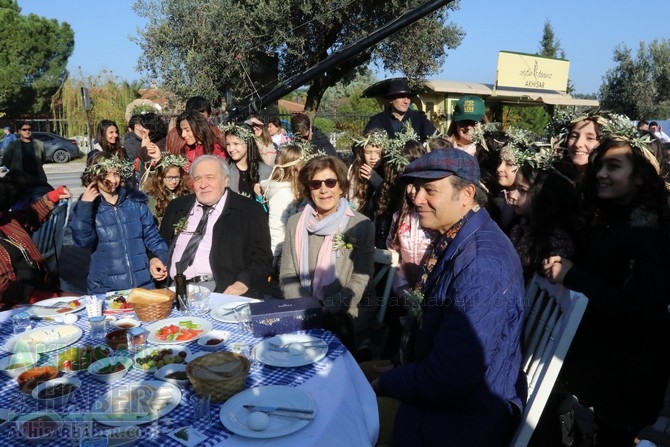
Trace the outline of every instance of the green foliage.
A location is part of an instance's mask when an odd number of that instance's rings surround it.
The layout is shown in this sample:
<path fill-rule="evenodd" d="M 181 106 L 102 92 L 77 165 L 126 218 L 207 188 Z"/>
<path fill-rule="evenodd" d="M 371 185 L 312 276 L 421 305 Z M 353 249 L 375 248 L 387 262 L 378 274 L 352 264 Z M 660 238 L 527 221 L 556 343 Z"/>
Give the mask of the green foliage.
<path fill-rule="evenodd" d="M 544 106 L 532 106 L 528 107 L 512 106 L 503 106 L 503 113 L 504 119 L 503 124 L 505 128 L 512 127 L 529 131 L 539 137 L 543 134 L 546 127 L 551 117 Z"/>
<path fill-rule="evenodd" d="M 53 98 L 52 109 L 54 117 L 64 120 L 58 124 L 63 127 L 56 132 L 66 135 L 82 135 L 90 133 L 94 135 L 97 124 L 104 119 L 110 119 L 117 123 L 120 133 L 124 133 L 126 128 L 125 111 L 127 105 L 139 97 L 138 92 L 141 87 L 139 82 L 128 83 L 127 81 L 121 81 L 111 72 L 104 70 L 96 76 L 84 76 L 80 73 L 66 80 Z M 82 105 L 81 89 L 85 85 L 89 90 L 92 105 L 92 109 L 87 113 Z"/>
<path fill-rule="evenodd" d="M 321 117 L 316 117 L 314 120 L 314 126 L 326 134 L 331 133 L 336 130 L 336 126 L 334 122 L 330 119 Z"/>
<path fill-rule="evenodd" d="M 341 81 L 332 87 L 327 89 L 322 98 L 319 112 L 325 114 L 354 114 L 369 115 L 378 113 L 379 107 L 376 100 L 371 98 L 362 98 L 361 95 L 364 89 L 378 81 L 370 69 L 364 69 L 349 82 Z"/>
<path fill-rule="evenodd" d="M 35 113 L 48 111 L 50 98 L 67 76 L 67 61 L 74 48 L 74 33 L 68 23 L 59 24 L 56 20 L 40 17 L 34 14 L 20 15 L 21 10 L 16 0 L 0 0 L 0 63 L 0 111 L 15 116 L 24 113 Z"/>
<path fill-rule="evenodd" d="M 615 66 L 607 72 L 603 79 L 599 94 L 602 108 L 618 113 L 627 115 L 633 119 L 651 119 L 670 116 L 670 40 L 655 40 L 648 45 L 641 41 L 636 58 L 632 54 L 631 49 L 623 45 L 616 47 L 613 56 Z"/>
<path fill-rule="evenodd" d="M 272 87 L 275 67 L 278 81 L 282 81 L 306 70 L 335 52 L 356 41 L 424 1 L 418 0 L 379 2 L 375 0 L 350 1 L 346 0 L 321 1 L 311 0 L 263 0 L 249 2 L 197 0 L 136 0 L 132 7 L 138 15 L 147 19 L 148 24 L 134 39 L 145 51 L 138 63 L 139 70 L 160 81 L 164 88 L 183 98 L 199 94 L 214 100 L 225 98 L 230 90 L 235 103 L 245 103 L 254 98 L 254 88 L 262 92 Z M 404 73 L 411 77 L 421 78 L 438 71 L 445 60 L 445 49 L 458 46 L 465 33 L 457 26 L 447 23 L 448 11 L 456 9 L 458 3 L 453 3 L 414 25 L 388 38 L 373 48 L 360 52 L 338 67 L 312 81 L 307 92 L 306 111 L 318 111 L 324 91 L 342 81 L 349 81 L 372 61 L 391 71 Z"/>

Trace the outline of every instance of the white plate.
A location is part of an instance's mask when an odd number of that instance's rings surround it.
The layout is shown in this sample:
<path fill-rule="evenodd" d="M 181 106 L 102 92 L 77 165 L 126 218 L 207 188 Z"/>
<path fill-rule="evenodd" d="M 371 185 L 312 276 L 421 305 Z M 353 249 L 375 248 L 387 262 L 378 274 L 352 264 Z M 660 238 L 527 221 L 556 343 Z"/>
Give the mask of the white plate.
<path fill-rule="evenodd" d="M 207 320 L 197 317 L 185 317 L 178 317 L 161 320 L 153 323 L 145 328 L 150 332 L 147 338 L 148 342 L 156 344 L 174 344 L 187 343 L 198 339 L 212 330 L 212 324 Z M 166 326 L 174 325 L 186 328 L 185 326 L 181 326 L 179 322 L 185 322 L 188 321 L 200 325 L 199 330 L 203 330 L 200 334 L 190 339 L 181 341 L 179 340 L 162 340 L 157 337 L 155 333 L 160 329 Z"/>
<path fill-rule="evenodd" d="M 107 315 L 124 314 L 135 312 L 133 308 L 121 309 L 116 309 L 112 308 L 113 300 L 119 296 L 121 296 L 127 300 L 130 290 L 121 290 L 123 291 L 107 292 L 106 294 L 105 307 L 103 313 Z"/>
<path fill-rule="evenodd" d="M 304 334 L 285 334 L 266 339 L 257 344 L 255 348 L 255 355 L 257 360 L 267 365 L 281 367 L 296 367 L 310 364 L 320 360 L 326 356 L 328 352 L 328 344 L 319 338 Z M 304 343 L 306 342 L 315 342 L 315 346 L 306 347 L 301 353 L 295 354 L 285 351 L 270 350 L 270 342 L 281 346 L 290 343 Z"/>
<path fill-rule="evenodd" d="M 312 410 L 317 410 L 312 397 L 307 393 L 297 388 L 275 385 L 247 389 L 229 398 L 222 406 L 220 412 L 220 419 L 224 426 L 234 433 L 244 436 L 255 438 L 272 438 L 289 434 L 298 431 L 307 425 L 312 421 L 270 415 L 270 424 L 265 430 L 259 431 L 252 430 L 246 425 L 248 416 L 251 412 L 243 407 L 243 405 L 256 405 L 279 406 Z"/>
<path fill-rule="evenodd" d="M 181 364 L 186 363 L 191 360 L 191 351 L 186 347 L 179 345 L 165 345 L 163 346 L 150 346 L 139 351 L 135 356 L 134 368 L 142 371 L 151 372 L 156 371 L 157 367 L 145 367 L 146 364 L 142 364 L 139 360 L 155 352 L 166 350 L 169 350 L 173 353 L 170 355 L 176 355 L 180 352 L 185 352 L 186 354 L 181 363 L 170 363 L 173 364 Z M 161 364 L 159 368 L 165 365 Z"/>
<path fill-rule="evenodd" d="M 145 381 L 122 385 L 113 388 L 98 398 L 91 407 L 91 411 L 95 420 L 102 424 L 116 427 L 141 424 L 151 422 L 167 414 L 178 406 L 181 400 L 181 392 L 178 387 L 168 382 L 156 380 L 147 380 Z M 142 408 L 162 401 L 167 404 L 154 413 L 141 412 L 134 412 L 131 408 L 138 408 L 137 403 L 140 402 Z M 118 411 L 115 417 L 110 418 L 109 413 L 111 405 L 118 405 L 117 410 L 123 408 L 127 405 L 129 400 L 133 402 L 126 411 Z"/>
<path fill-rule="evenodd" d="M 37 328 L 15 335 L 8 340 L 5 345 L 5 350 L 13 353 L 23 351 L 42 353 L 53 351 L 69 345 L 75 342 L 81 338 L 83 333 L 79 327 L 71 325 L 58 325 L 54 326 Z"/>
<path fill-rule="evenodd" d="M 227 303 L 219 305 L 213 308 L 210 313 L 211 318 L 218 321 L 226 323 L 237 323 L 233 309 L 243 304 L 248 303 L 253 303 L 260 302 L 260 300 L 251 298 L 246 298 L 248 299 L 234 301 Z"/>
<path fill-rule="evenodd" d="M 41 317 L 46 317 L 63 315 L 79 311 L 85 308 L 84 297 L 57 297 L 40 301 L 32 305 L 25 310 L 32 314 Z M 50 308 L 42 307 L 55 304 L 61 302 L 71 302 L 75 300 L 79 302 L 79 306 L 75 307 Z"/>

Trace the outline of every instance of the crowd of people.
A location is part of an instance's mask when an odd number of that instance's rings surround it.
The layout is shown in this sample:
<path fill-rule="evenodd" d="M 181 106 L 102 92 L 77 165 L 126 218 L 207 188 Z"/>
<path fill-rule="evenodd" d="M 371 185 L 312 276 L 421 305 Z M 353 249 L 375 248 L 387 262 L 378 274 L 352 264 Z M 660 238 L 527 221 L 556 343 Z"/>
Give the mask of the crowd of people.
<path fill-rule="evenodd" d="M 71 227 L 74 244 L 92 249 L 87 293 L 100 293 L 137 287 L 167 287 L 177 274 L 214 291 L 265 299 L 318 298 L 323 305 L 323 326 L 334 331 L 359 361 L 379 397 L 382 445 L 507 445 L 523 411 L 527 389 L 521 367 L 525 284 L 536 274 L 585 294 L 590 302 L 556 386 L 556 395 L 573 395 L 594 412 L 598 446 L 630 446 L 639 430 L 659 414 L 670 372 L 668 253 L 670 209 L 666 179 L 669 160 L 658 127 L 638 128 L 625 116 L 597 111 L 554 119 L 547 145 L 520 128 L 494 129 L 487 124 L 484 100 L 469 95 L 458 100 L 448 132 L 442 136 L 422 114 L 408 108 L 414 94 L 405 81 L 397 80 L 383 95 L 389 106 L 371 120 L 353 148 L 353 162 L 348 166 L 304 113 L 291 118 L 293 135 L 287 135 L 279 119 L 253 116 L 243 123 L 210 125 L 211 105 L 202 97 L 192 97 L 170 127 L 155 112 L 132 115 L 125 136 L 114 121 L 102 120 L 81 181 L 86 189 L 74 207 Z M 29 235 L 59 199 L 70 196 L 63 186 L 39 196 L 21 212 L 13 207 L 20 195 L 12 180 L 3 177 L 0 232 L 0 302 L 3 308 L 58 294 Z M 386 325 L 376 322 L 378 293 L 373 284 L 375 248 L 396 251 L 400 259 Z M 27 124 L 7 164 L 11 171 L 22 171 L 21 157 L 35 161 L 41 154 L 38 145 L 29 145 Z M 537 432 L 536 445 L 561 445 L 561 434 L 552 432 L 552 405 L 545 410 L 546 428 Z M 40 165 L 24 174 L 46 181 Z"/>

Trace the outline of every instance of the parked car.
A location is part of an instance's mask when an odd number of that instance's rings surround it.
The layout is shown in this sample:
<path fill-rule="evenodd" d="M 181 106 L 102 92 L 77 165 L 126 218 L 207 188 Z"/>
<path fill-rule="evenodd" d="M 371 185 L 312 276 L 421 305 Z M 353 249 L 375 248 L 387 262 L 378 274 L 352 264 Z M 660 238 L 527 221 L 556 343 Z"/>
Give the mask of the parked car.
<path fill-rule="evenodd" d="M 75 159 L 83 156 L 83 154 L 80 150 L 75 139 L 67 139 L 53 133 L 36 131 L 32 133 L 33 138 L 37 139 L 43 142 L 47 161 L 50 161 L 58 163 L 66 163 L 72 159 Z"/>

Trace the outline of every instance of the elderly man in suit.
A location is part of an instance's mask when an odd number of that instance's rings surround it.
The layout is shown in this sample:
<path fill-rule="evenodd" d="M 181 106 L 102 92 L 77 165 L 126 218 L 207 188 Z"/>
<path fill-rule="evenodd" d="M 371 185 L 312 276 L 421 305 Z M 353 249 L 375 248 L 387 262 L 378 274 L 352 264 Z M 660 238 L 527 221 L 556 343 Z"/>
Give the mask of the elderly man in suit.
<path fill-rule="evenodd" d="M 171 259 L 169 265 L 169 275 L 173 278 L 178 273 L 183 273 L 190 283 L 203 285 L 217 292 L 262 298 L 272 266 L 273 256 L 270 249 L 270 237 L 267 217 L 260 204 L 233 192 L 227 188 L 229 177 L 227 162 L 217 156 L 203 155 L 194 161 L 190 171 L 194 184 L 194 194 L 175 199 L 168 205 L 161 224 L 160 233 L 171 246 Z"/>

